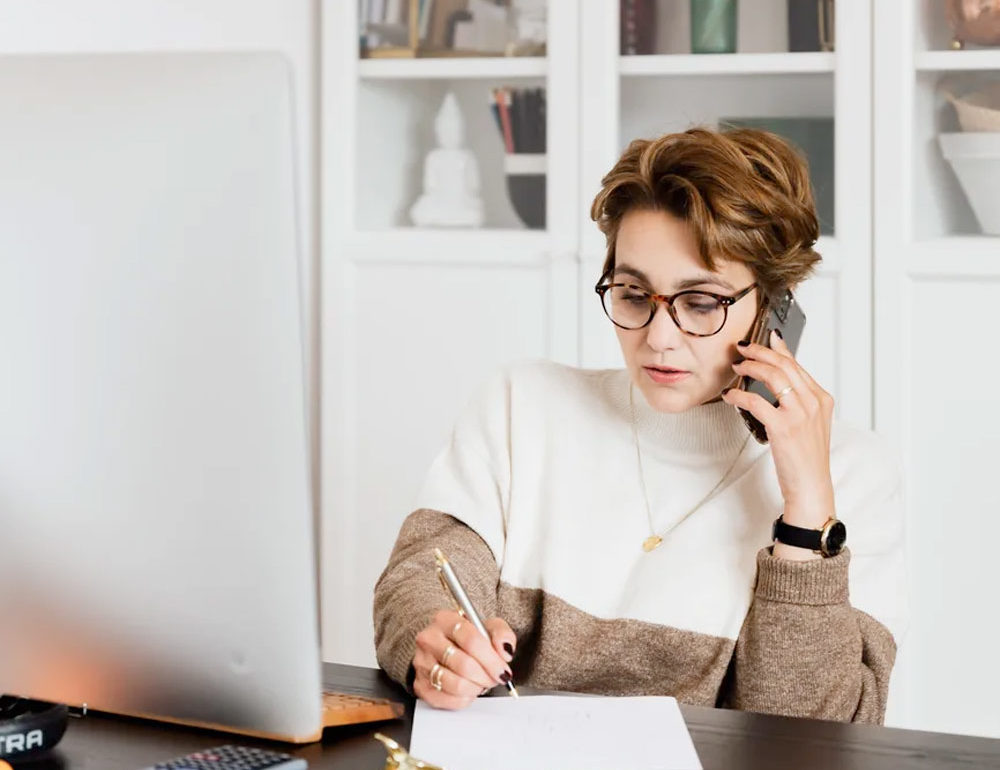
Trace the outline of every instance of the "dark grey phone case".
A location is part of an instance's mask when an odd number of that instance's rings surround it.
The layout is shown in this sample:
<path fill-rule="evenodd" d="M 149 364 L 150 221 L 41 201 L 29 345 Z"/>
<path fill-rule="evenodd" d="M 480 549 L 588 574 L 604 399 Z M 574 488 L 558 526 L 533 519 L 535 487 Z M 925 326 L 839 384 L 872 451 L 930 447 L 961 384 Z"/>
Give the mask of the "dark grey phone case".
<path fill-rule="evenodd" d="M 806 320 L 806 317 L 791 291 L 787 291 L 778 301 L 769 303 L 762 311 L 751 337 L 755 343 L 770 347 L 769 343 L 771 331 L 775 329 L 779 330 L 783 339 L 792 353 L 796 355 Z M 765 384 L 750 377 L 741 377 L 737 386 L 741 390 L 758 394 L 774 406 L 778 406 L 777 400 Z M 768 440 L 765 427 L 759 420 L 746 410 L 740 409 L 741 414 L 751 433 L 759 443 L 766 444 Z"/>

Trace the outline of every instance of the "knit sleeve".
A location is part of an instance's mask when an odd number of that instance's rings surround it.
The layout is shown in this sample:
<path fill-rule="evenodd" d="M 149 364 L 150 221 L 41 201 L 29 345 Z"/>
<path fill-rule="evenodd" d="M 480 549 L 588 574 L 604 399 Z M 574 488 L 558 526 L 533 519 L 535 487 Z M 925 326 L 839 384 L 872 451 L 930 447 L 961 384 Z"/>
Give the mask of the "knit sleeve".
<path fill-rule="evenodd" d="M 727 705 L 744 710 L 823 719 L 881 724 L 884 719 L 890 676 L 906 620 L 901 487 L 899 466 L 879 452 L 863 452 L 844 474 L 854 476 L 850 484 L 836 484 L 838 517 L 846 523 L 851 548 L 834 557 L 802 562 L 776 558 L 768 547 L 758 552 L 755 597 L 738 639 L 731 670 L 731 688 Z M 850 498 L 839 493 L 844 487 L 851 489 Z"/>
<path fill-rule="evenodd" d="M 450 515 L 437 511 L 422 509 L 411 514 L 403 524 L 387 566 L 376 584 L 373 609 L 377 663 L 393 678 L 411 690 L 410 668 L 415 652 L 415 639 L 418 632 L 428 625 L 437 611 L 454 608 L 436 575 L 433 551 L 438 547 L 446 554 L 474 605 L 485 619 L 496 616 L 499 573 L 493 553 L 476 532 Z"/>
<path fill-rule="evenodd" d="M 453 608 L 436 574 L 433 553 L 439 547 L 452 564 L 475 607 L 485 619 L 496 615 L 500 567 L 504 552 L 510 471 L 508 446 L 509 424 L 509 386 L 506 376 L 495 378 L 464 411 L 454 427 L 450 440 L 432 464 L 418 498 L 417 510 L 405 520 L 387 565 L 375 587 L 373 608 L 376 654 L 380 666 L 393 678 L 409 688 L 408 676 L 415 649 L 415 638 L 439 610 Z"/>

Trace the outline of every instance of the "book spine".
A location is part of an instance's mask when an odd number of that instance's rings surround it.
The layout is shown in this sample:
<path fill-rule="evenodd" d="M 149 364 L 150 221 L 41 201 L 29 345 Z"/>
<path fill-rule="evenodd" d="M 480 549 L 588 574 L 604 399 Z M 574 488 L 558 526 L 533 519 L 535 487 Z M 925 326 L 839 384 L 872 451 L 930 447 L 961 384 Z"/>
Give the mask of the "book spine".
<path fill-rule="evenodd" d="M 634 16 L 637 54 L 646 55 L 655 53 L 655 38 L 656 26 L 655 22 L 656 12 L 656 0 L 635 0 L 635 7 Z"/>
<path fill-rule="evenodd" d="M 497 90 L 497 100 L 503 131 L 505 148 L 507 153 L 514 153 L 515 149 L 513 139 L 513 135 L 510 116 L 510 106 L 511 102 L 509 90 L 501 88 Z"/>
<path fill-rule="evenodd" d="M 819 3 L 815 0 L 788 0 L 788 33 L 789 37 L 788 46 L 790 52 L 804 52 L 821 50 L 819 35 Z"/>
<path fill-rule="evenodd" d="M 386 0 L 385 11 L 385 22 L 388 24 L 401 24 L 404 20 L 404 0 Z"/>
<path fill-rule="evenodd" d="M 419 15 L 419 36 L 421 40 L 427 40 L 430 28 L 430 21 L 432 10 L 433 0 L 421 0 Z"/>
<path fill-rule="evenodd" d="M 620 55 L 635 55 L 639 53 L 639 48 L 636 21 L 636 0 L 620 0 Z"/>

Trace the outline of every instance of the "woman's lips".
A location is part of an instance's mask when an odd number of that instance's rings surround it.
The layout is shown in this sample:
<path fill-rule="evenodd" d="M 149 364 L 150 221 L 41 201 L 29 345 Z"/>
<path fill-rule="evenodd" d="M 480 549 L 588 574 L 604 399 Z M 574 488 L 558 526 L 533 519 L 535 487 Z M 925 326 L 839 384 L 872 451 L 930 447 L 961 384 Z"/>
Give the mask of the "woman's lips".
<path fill-rule="evenodd" d="M 659 384 L 673 384 L 681 381 L 690 375 L 690 371 L 662 369 L 652 367 L 643 367 L 647 374 L 653 381 Z"/>

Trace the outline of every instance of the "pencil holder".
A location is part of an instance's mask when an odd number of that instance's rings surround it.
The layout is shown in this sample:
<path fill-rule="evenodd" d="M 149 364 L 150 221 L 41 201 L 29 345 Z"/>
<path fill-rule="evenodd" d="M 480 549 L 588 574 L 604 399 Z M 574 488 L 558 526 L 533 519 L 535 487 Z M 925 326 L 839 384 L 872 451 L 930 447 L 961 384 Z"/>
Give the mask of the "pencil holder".
<path fill-rule="evenodd" d="M 546 225 L 546 164 L 547 156 L 543 154 L 505 154 L 504 159 L 504 169 L 509 200 L 518 216 L 527 227 L 533 229 L 544 229 Z"/>

